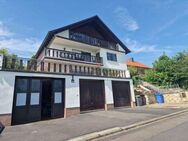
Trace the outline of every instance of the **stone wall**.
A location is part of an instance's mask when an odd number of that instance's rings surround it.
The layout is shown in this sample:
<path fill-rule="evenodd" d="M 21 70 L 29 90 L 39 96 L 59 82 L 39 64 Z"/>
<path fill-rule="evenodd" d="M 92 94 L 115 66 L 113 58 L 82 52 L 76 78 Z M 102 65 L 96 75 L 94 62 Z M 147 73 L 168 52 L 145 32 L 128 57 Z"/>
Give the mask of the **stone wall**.
<path fill-rule="evenodd" d="M 181 92 L 177 93 L 169 93 L 163 94 L 164 98 L 164 102 L 167 103 L 179 103 L 183 102 L 188 101 L 188 92 Z"/>

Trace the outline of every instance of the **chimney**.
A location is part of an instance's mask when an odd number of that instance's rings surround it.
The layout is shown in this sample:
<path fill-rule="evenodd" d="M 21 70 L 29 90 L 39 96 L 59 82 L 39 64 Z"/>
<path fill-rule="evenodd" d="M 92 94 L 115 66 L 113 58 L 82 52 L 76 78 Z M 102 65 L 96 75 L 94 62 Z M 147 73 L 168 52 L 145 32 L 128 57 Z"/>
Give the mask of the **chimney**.
<path fill-rule="evenodd" d="M 133 58 L 128 58 L 127 61 L 134 62 L 134 58 L 132 57 Z"/>

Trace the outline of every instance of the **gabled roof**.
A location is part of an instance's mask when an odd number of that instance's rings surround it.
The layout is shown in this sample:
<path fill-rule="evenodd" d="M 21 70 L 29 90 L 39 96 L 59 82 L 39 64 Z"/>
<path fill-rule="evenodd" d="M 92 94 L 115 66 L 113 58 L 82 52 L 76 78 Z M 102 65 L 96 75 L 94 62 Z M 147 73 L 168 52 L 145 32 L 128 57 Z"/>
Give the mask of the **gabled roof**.
<path fill-rule="evenodd" d="M 116 42 L 120 44 L 126 52 L 126 54 L 130 52 L 130 51 L 118 38 L 103 22 L 98 16 L 95 16 L 88 18 L 78 22 L 62 27 L 48 32 L 39 49 L 36 54 L 36 57 L 38 57 L 38 56 L 44 48 L 48 45 L 51 40 L 56 34 L 66 30 L 75 28 L 88 23 L 94 21 L 98 24 L 99 24 L 101 28 L 105 29 L 114 39 L 115 41 L 116 39 Z"/>
<path fill-rule="evenodd" d="M 143 64 L 139 62 L 128 60 L 127 59 L 126 64 L 129 66 L 136 67 L 148 69 L 152 69 L 150 67 Z"/>

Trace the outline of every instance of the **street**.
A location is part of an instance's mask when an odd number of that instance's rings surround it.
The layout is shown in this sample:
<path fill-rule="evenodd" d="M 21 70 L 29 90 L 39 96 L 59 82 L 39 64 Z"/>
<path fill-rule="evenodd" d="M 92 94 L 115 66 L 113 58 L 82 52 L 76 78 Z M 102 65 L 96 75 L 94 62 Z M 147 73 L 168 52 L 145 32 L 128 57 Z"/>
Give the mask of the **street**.
<path fill-rule="evenodd" d="M 124 140 L 129 141 L 187 141 L 188 139 L 188 113 L 186 113 L 175 117 L 160 121 L 150 125 L 145 126 L 131 131 L 118 133 L 117 134 L 106 137 L 104 137 L 100 139 L 97 140 L 100 141 L 126 141 Z"/>
<path fill-rule="evenodd" d="M 165 108 L 157 108 L 137 107 L 135 108 L 121 108 L 108 111 L 98 111 L 86 113 L 71 117 L 66 119 L 62 118 L 58 119 L 35 122 L 27 124 L 6 127 L 0 138 L 1 141 L 19 141 L 25 139 L 23 140 L 31 141 L 35 140 L 39 137 L 41 141 L 52 141 L 50 140 L 56 141 L 60 141 L 65 140 L 83 135 L 90 133 L 107 129 L 119 126 L 119 127 L 123 126 L 127 126 L 138 122 L 147 120 L 159 117 L 166 115 L 183 110 L 184 108 L 175 108 L 171 107 Z"/>

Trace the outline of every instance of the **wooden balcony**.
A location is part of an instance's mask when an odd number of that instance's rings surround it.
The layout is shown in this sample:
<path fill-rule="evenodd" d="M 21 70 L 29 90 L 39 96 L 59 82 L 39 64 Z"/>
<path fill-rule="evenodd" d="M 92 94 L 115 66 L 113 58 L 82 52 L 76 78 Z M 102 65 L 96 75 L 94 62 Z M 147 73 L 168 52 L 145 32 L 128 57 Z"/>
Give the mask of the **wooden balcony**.
<path fill-rule="evenodd" d="M 122 70 L 116 70 L 104 68 L 97 66 L 85 65 L 83 64 L 77 65 L 69 63 L 65 63 L 64 61 L 60 61 L 54 62 L 55 61 L 50 62 L 46 60 L 39 61 L 35 59 L 20 58 L 16 57 L 12 58 L 5 56 L 3 58 L 3 63 L 2 70 L 7 71 L 11 71 L 30 72 L 38 72 L 51 73 L 55 73 L 61 75 L 61 74 L 66 75 L 73 75 L 86 76 L 105 77 L 125 78 L 126 78 L 126 71 Z"/>
<path fill-rule="evenodd" d="M 85 35 L 83 34 L 70 31 L 69 34 L 69 38 L 72 40 L 84 43 L 91 45 L 100 47 L 114 50 L 118 50 L 118 48 L 117 44 L 107 41 L 103 40 L 88 36 L 89 35 Z"/>
<path fill-rule="evenodd" d="M 90 55 L 85 55 L 81 53 L 72 52 L 68 51 L 54 49 L 48 48 L 45 51 L 45 57 L 55 59 L 59 59 L 77 62 L 84 63 L 89 63 L 102 65 L 103 63 L 103 58 L 98 56 L 99 57 Z"/>

